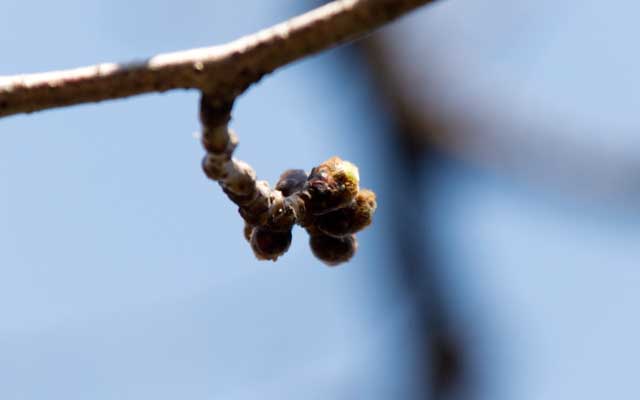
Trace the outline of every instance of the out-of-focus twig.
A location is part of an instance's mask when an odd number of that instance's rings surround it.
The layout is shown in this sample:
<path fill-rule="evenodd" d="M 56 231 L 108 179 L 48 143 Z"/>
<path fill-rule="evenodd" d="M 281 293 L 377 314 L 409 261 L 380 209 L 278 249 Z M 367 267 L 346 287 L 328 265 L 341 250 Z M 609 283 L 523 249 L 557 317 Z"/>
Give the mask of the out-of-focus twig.
<path fill-rule="evenodd" d="M 435 114 L 431 119 L 429 110 L 420 110 L 410 105 L 408 96 L 396 83 L 395 72 L 388 61 L 381 43 L 374 37 L 361 43 L 358 48 L 373 72 L 374 80 L 383 103 L 392 110 L 392 130 L 389 140 L 395 166 L 393 170 L 395 203 L 400 205 L 405 197 L 411 197 L 411 203 L 422 205 L 418 207 L 397 206 L 393 208 L 393 233 L 396 251 L 399 261 L 395 268 L 410 302 L 414 306 L 417 360 L 417 379 L 421 379 L 424 384 L 420 398 L 443 399 L 453 392 L 464 391 L 468 367 L 466 350 L 460 337 L 454 327 L 456 317 L 446 305 L 443 284 L 437 256 L 433 250 L 433 241 L 421 223 L 428 199 L 424 198 L 421 189 L 433 155 L 438 153 L 439 146 L 435 146 L 432 140 L 440 140 L 447 131 L 447 125 L 440 125 L 441 119 Z M 424 140 L 428 136 L 431 140 Z"/>
<path fill-rule="evenodd" d="M 368 59 L 378 77 L 377 85 L 392 105 L 394 115 L 412 128 L 402 134 L 417 148 L 431 148 L 464 165 L 514 178 L 519 182 L 581 200 L 595 200 L 609 207 L 614 204 L 637 208 L 640 191 L 637 176 L 640 165 L 633 151 L 612 145 L 610 141 L 593 139 L 620 133 L 629 136 L 629 132 L 617 132 L 620 128 L 580 124 L 558 111 L 542 110 L 535 107 L 524 109 L 515 105 L 506 94 L 465 92 L 459 87 L 454 88 L 438 81 L 438 71 L 448 67 L 441 61 L 427 55 L 417 59 L 402 58 L 396 47 L 403 36 L 375 35 L 366 44 Z M 448 90 L 453 90 L 458 94 L 449 97 Z"/>

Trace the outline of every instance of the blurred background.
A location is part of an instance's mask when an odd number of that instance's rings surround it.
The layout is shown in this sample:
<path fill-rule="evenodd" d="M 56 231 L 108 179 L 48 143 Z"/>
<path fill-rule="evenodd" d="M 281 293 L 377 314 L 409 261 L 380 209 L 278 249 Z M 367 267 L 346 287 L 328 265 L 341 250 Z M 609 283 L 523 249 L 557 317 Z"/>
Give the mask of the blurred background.
<path fill-rule="evenodd" d="M 336 154 L 359 165 L 363 186 L 377 191 L 379 207 L 373 226 L 359 235 L 360 248 L 352 263 L 329 269 L 311 256 L 305 232 L 295 229 L 292 249 L 276 263 L 256 261 L 242 236 L 242 220 L 217 185 L 207 180 L 199 167 L 203 151 L 193 134 L 198 128 L 196 91 L 173 92 L 5 118 L 0 121 L 0 399 L 177 399 L 568 399 L 637 398 L 640 279 L 639 154 L 640 58 L 635 50 L 640 6 L 632 1 L 451 1 L 432 4 L 358 43 L 332 50 L 279 70 L 256 85 L 237 101 L 232 125 L 241 138 L 236 156 L 251 163 L 260 177 L 273 183 L 285 168 L 309 168 Z M 145 57 L 156 53 L 222 43 L 271 25 L 318 5 L 319 1 L 156 1 L 4 0 L 0 9 L 0 75 L 36 72 Z"/>

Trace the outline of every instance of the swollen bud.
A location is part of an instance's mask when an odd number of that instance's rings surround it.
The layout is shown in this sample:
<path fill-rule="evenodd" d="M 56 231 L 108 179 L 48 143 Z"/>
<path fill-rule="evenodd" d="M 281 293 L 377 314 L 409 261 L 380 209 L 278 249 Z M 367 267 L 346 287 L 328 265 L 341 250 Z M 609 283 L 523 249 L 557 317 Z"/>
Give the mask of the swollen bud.
<path fill-rule="evenodd" d="M 377 207 L 375 193 L 369 190 L 363 189 L 357 195 L 354 201 L 346 207 L 315 217 L 315 225 L 318 230 L 328 235 L 336 237 L 340 237 L 358 232 L 371 224 L 374 213 Z"/>
<path fill-rule="evenodd" d="M 262 260 L 270 260 L 274 261 L 288 250 L 292 240 L 292 235 L 291 230 L 285 231 L 273 231 L 263 227 L 254 227 L 251 233 L 250 243 L 253 251 L 257 259 Z"/>
<path fill-rule="evenodd" d="M 354 234 L 338 238 L 322 234 L 311 234 L 309 243 L 312 251 L 315 256 L 329 266 L 335 266 L 341 263 L 349 261 L 355 253 L 358 245 Z"/>
<path fill-rule="evenodd" d="M 282 173 L 275 187 L 275 189 L 282 192 L 283 196 L 287 197 L 293 193 L 300 191 L 304 186 L 307 179 L 307 175 L 305 171 L 300 169 L 289 169 Z"/>
<path fill-rule="evenodd" d="M 309 206 L 311 213 L 315 215 L 320 215 L 346 206 L 353 201 L 359 190 L 359 175 L 358 168 L 353 164 L 338 157 L 332 157 L 313 169 L 306 183 L 305 188 L 310 195 Z"/>

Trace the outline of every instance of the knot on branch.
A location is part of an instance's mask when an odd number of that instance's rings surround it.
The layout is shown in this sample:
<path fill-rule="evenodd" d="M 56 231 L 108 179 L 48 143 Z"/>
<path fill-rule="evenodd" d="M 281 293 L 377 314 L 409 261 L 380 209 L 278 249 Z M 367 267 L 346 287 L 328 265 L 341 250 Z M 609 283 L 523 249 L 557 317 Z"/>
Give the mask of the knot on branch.
<path fill-rule="evenodd" d="M 332 266 L 351 260 L 357 248 L 356 233 L 370 225 L 377 206 L 374 192 L 359 187 L 359 172 L 355 165 L 338 157 L 333 157 L 313 168 L 309 174 L 300 169 L 287 170 L 280 177 L 273 190 L 267 182 L 257 180 L 255 171 L 246 163 L 231 157 L 238 143 L 237 136 L 228 127 L 232 103 L 218 102 L 203 93 L 200 108 L 200 118 L 203 126 L 201 141 L 207 153 L 204 157 L 202 167 L 207 177 L 218 182 L 231 201 L 238 205 L 239 212 L 245 222 L 244 234 L 256 257 L 261 260 L 275 260 L 287 251 L 292 241 L 292 227 L 297 224 L 305 228 L 310 236 L 309 244 L 314 255 L 328 265 Z"/>

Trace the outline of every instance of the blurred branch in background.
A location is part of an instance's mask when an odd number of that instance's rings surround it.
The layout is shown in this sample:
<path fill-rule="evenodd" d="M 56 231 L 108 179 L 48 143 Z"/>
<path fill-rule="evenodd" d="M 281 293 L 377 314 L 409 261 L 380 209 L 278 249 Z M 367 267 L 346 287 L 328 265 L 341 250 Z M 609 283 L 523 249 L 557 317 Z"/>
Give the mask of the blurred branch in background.
<path fill-rule="evenodd" d="M 497 85 L 491 69 L 498 69 L 483 59 L 489 55 L 469 55 L 468 59 L 461 53 L 474 46 L 475 41 L 464 34 L 452 37 L 449 45 L 430 38 L 429 30 L 437 30 L 449 21 L 450 15 L 460 11 L 461 6 L 448 3 L 439 16 L 437 7 L 413 17 L 414 24 L 398 24 L 366 43 L 367 53 L 379 76 L 380 88 L 392 102 L 399 119 L 414 128 L 405 133 L 414 145 L 424 148 L 433 147 L 459 162 L 495 172 L 571 197 L 606 202 L 614 201 L 634 208 L 640 189 L 636 175 L 640 167 L 632 146 L 620 147 L 615 138 L 634 137 L 633 129 L 621 121 L 617 124 L 604 124 L 604 118 L 580 110 L 578 101 L 573 107 L 584 114 L 573 114 L 554 105 L 540 104 L 513 89 L 516 83 L 525 87 L 529 82 L 508 82 L 506 76 L 504 85 Z M 527 37 L 523 32 L 520 45 L 526 46 Z M 481 71 L 484 66 L 489 78 L 484 78 Z M 497 31 L 496 35 L 509 33 Z"/>
<path fill-rule="evenodd" d="M 519 185 L 530 186 L 570 198 L 572 208 L 578 203 L 595 201 L 599 208 L 608 210 L 621 205 L 636 209 L 639 191 L 638 179 L 637 140 L 624 147 L 624 138 L 634 138 L 633 128 L 636 117 L 620 112 L 622 99 L 632 97 L 625 93 L 616 93 L 617 106 L 609 107 L 600 99 L 595 109 L 574 87 L 565 88 L 545 75 L 550 69 L 541 66 L 554 61 L 527 49 L 528 41 L 543 41 L 541 30 L 546 27 L 549 14 L 557 11 L 551 3 L 538 5 L 539 18 L 534 18 L 535 5 L 504 27 L 498 21 L 509 20 L 509 13 L 520 6 L 493 7 L 483 15 L 481 10 L 484 6 L 447 2 L 418 14 L 361 44 L 361 56 L 372 66 L 377 88 L 384 99 L 379 115 L 391 114 L 393 121 L 389 150 L 394 166 L 394 234 L 399 261 L 396 267 L 409 298 L 416 308 L 417 352 L 424 350 L 419 375 L 430 376 L 432 385 L 423 388 L 430 398 L 441 399 L 454 393 L 464 393 L 464 399 L 473 395 L 481 382 L 476 379 L 479 371 L 469 370 L 478 363 L 469 358 L 473 351 L 456 328 L 461 317 L 453 313 L 447 302 L 453 295 L 442 279 L 445 272 L 439 262 L 430 228 L 415 222 L 425 220 L 422 210 L 414 204 L 429 205 L 430 175 L 441 159 L 449 159 L 510 178 Z M 556 45 L 563 38 L 550 35 L 547 39 L 564 54 L 576 46 L 570 39 L 564 46 Z M 580 85 L 594 90 L 589 99 L 596 98 L 595 82 L 604 79 L 596 74 Z M 551 100 L 562 90 L 567 91 L 569 106 Z M 556 66 L 559 70 L 574 71 L 582 67 L 576 64 Z M 609 114 L 622 119 L 608 124 L 603 112 L 610 107 Z M 462 26 L 455 23 L 479 15 L 483 17 Z M 579 28 L 576 41 L 585 42 L 585 28 Z M 530 23 L 529 32 L 519 30 L 518 23 Z M 415 197 L 420 185 L 426 186 L 422 197 Z M 545 61 L 532 64 L 532 53 Z"/>
<path fill-rule="evenodd" d="M 394 181 L 394 188 L 388 202 L 392 206 L 392 241 L 398 261 L 393 267 L 397 274 L 399 283 L 414 311 L 414 320 L 416 368 L 415 377 L 418 384 L 417 398 L 444 399 L 458 393 L 472 394 L 468 387 L 468 376 L 467 353 L 463 339 L 456 330 L 457 318 L 446 304 L 444 291 L 449 289 L 443 284 L 441 268 L 428 227 L 423 226 L 424 212 L 428 207 L 428 190 L 430 169 L 437 164 L 440 157 L 439 148 L 423 138 L 427 135 L 440 138 L 446 134 L 446 126 L 438 126 L 439 118 L 426 110 L 420 115 L 405 103 L 409 101 L 403 89 L 395 85 L 395 72 L 387 58 L 380 35 L 376 35 L 357 46 L 355 54 L 369 65 L 380 100 L 378 106 L 385 111 L 390 109 L 391 113 L 379 112 L 380 115 L 390 115 L 388 140 L 390 152 L 389 179 Z"/>

